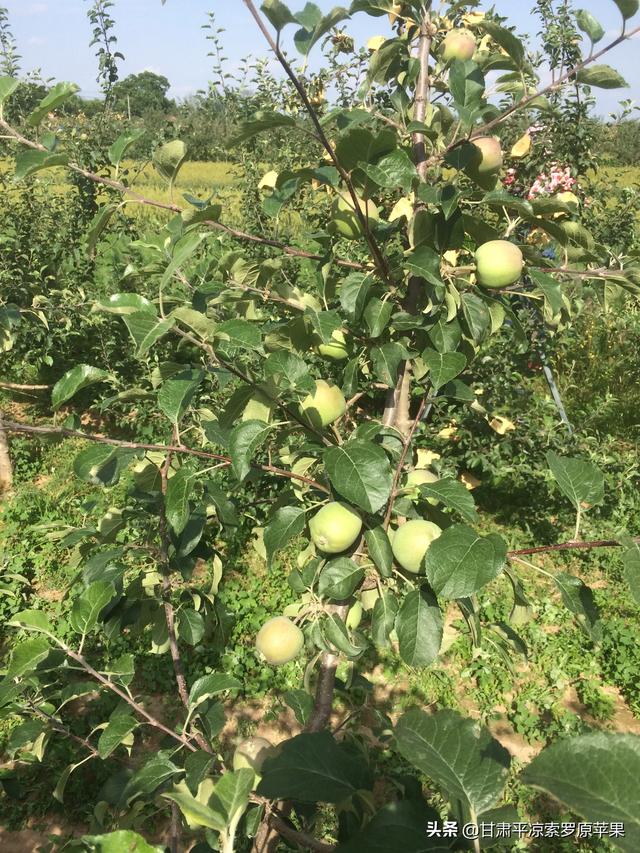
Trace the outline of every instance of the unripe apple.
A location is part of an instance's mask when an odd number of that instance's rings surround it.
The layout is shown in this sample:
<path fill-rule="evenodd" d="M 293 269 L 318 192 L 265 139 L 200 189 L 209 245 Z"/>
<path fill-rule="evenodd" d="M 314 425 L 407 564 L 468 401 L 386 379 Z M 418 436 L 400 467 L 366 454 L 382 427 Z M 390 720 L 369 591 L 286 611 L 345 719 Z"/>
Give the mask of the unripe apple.
<path fill-rule="evenodd" d="M 381 596 L 379 589 L 376 586 L 375 588 L 362 591 L 360 595 L 360 599 L 362 603 L 362 606 L 365 611 L 372 611 L 377 601 Z"/>
<path fill-rule="evenodd" d="M 468 171 L 472 177 L 476 176 L 495 176 L 502 167 L 504 160 L 504 156 L 500 140 L 496 137 L 485 136 L 472 139 L 471 142 L 475 148 L 474 157 L 468 168 Z"/>
<path fill-rule="evenodd" d="M 318 354 L 331 359 L 339 361 L 347 359 L 349 356 L 346 346 L 346 340 L 343 332 L 337 330 L 332 333 L 332 339 L 330 343 L 319 343 L 317 347 Z"/>
<path fill-rule="evenodd" d="M 281 616 L 273 618 L 265 623 L 257 634 L 256 641 L 256 648 L 270 665 L 278 666 L 290 662 L 300 654 L 304 644 L 304 634 L 290 619 Z"/>
<path fill-rule="evenodd" d="M 413 489 L 412 495 L 419 496 L 419 485 L 438 482 L 440 478 L 437 474 L 427 469 L 416 469 L 408 473 L 406 483 L 407 487 Z M 427 499 L 430 504 L 435 506 L 438 502 L 436 498 L 429 498 Z"/>
<path fill-rule="evenodd" d="M 361 622 L 363 613 L 363 606 L 360 601 L 356 601 L 349 610 L 345 621 L 346 627 L 350 630 L 354 630 L 358 628 Z"/>
<path fill-rule="evenodd" d="M 362 229 L 360 220 L 356 213 L 356 209 L 352 199 L 349 195 L 341 195 L 334 199 L 331 209 L 331 219 L 329 226 L 330 233 L 352 240 L 358 240 L 362 235 Z M 375 222 L 379 220 L 378 208 L 372 200 L 365 201 L 358 199 L 358 206 L 369 222 Z"/>
<path fill-rule="evenodd" d="M 339 419 L 346 412 L 346 401 L 341 389 L 322 380 L 317 380 L 316 385 L 316 391 L 305 398 L 300 405 L 300 409 L 303 416 L 311 425 L 317 428 L 325 427 Z"/>
<path fill-rule="evenodd" d="M 443 42 L 442 52 L 442 56 L 445 62 L 450 62 L 457 59 L 458 60 L 466 61 L 472 58 L 476 50 L 476 39 L 472 32 L 464 28 L 458 28 L 450 31 L 446 36 Z"/>
<path fill-rule="evenodd" d="M 240 743 L 235 750 L 233 757 L 233 770 L 235 771 L 246 768 L 252 769 L 254 773 L 259 774 L 266 759 L 270 757 L 274 751 L 274 747 L 267 739 L 260 737 L 250 737 Z"/>
<path fill-rule="evenodd" d="M 309 528 L 312 540 L 318 549 L 327 554 L 335 554 L 343 552 L 353 545 L 360 535 L 362 527 L 362 520 L 359 514 L 345 503 L 334 501 L 324 505 L 309 522 Z"/>
<path fill-rule="evenodd" d="M 513 284 L 521 278 L 524 262 L 522 252 L 517 246 L 507 240 L 492 240 L 480 246 L 475 255 L 478 281 L 481 286 L 487 288 L 503 288 Z"/>
<path fill-rule="evenodd" d="M 560 202 L 564 203 L 570 206 L 575 205 L 579 205 L 580 201 L 578 197 L 574 193 L 570 191 L 566 191 L 557 194 L 556 199 Z"/>
<path fill-rule="evenodd" d="M 406 571 L 416 574 L 420 572 L 423 560 L 431 543 L 441 535 L 441 529 L 434 523 L 419 519 L 409 521 L 397 529 L 393 539 L 392 548 L 395 559 Z"/>

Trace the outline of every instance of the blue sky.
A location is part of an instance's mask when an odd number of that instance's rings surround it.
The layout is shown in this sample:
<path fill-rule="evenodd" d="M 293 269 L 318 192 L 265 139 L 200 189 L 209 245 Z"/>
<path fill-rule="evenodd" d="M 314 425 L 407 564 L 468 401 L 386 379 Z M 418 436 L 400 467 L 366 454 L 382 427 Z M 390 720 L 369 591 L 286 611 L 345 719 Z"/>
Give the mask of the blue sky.
<path fill-rule="evenodd" d="M 172 83 L 172 96 L 181 98 L 205 87 L 210 75 L 210 60 L 207 56 L 208 47 L 202 26 L 209 11 L 213 11 L 220 26 L 225 28 L 225 49 L 231 65 L 235 66 L 244 55 L 265 55 L 265 45 L 244 4 L 238 0 L 168 0 L 164 7 L 159 0 L 116 0 L 113 14 L 117 22 L 118 48 L 127 57 L 122 66 L 122 76 L 148 69 L 165 75 Z M 94 48 L 89 48 L 90 29 L 86 16 L 87 2 L 83 0 L 53 0 L 38 2 L 27 0 L 0 0 L 9 12 L 12 28 L 18 42 L 24 71 L 40 67 L 45 77 L 78 82 L 86 95 L 98 94 Z M 636 54 L 640 47 L 640 39 L 634 39 L 617 48 L 606 60 L 622 71 L 630 88 L 607 92 L 598 90 L 598 112 L 604 115 L 615 108 L 621 98 L 637 98 L 640 91 L 640 63 Z M 522 31 L 534 34 L 539 30 L 539 21 L 531 12 L 531 4 L 523 0 L 495 0 L 495 8 Z M 620 15 L 612 0 L 576 0 L 576 5 L 592 12 L 607 30 L 606 41 L 615 37 L 620 31 Z M 366 42 L 369 36 L 385 33 L 385 18 L 373 19 L 358 14 L 348 28 L 360 43 Z M 337 2 L 315 0 L 324 11 L 332 8 Z M 288 3 L 294 10 L 304 5 L 303 0 Z"/>

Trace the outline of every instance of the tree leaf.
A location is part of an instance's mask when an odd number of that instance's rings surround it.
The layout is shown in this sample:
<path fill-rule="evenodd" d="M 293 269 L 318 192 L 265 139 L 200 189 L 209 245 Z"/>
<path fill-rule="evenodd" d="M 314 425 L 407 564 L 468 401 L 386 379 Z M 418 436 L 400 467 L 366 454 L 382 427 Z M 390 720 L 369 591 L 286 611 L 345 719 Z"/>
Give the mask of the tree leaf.
<path fill-rule="evenodd" d="M 399 649 L 402 660 L 410 666 L 425 667 L 434 662 L 438 656 L 443 637 L 443 619 L 438 603 L 431 590 L 424 586 L 422 588 L 411 591 L 405 597 L 399 609 L 396 620 L 396 630 L 399 642 Z"/>
<path fill-rule="evenodd" d="M 384 592 L 382 596 L 376 601 L 373 609 L 372 620 L 371 633 L 374 644 L 379 647 L 385 647 L 389 645 L 389 638 L 395 626 L 399 608 L 398 602 L 396 596 L 389 592 Z"/>
<path fill-rule="evenodd" d="M 451 599 L 465 598 L 474 594 L 502 572 L 506 564 L 507 546 L 496 533 L 484 538 L 465 525 L 459 524 L 448 528 L 432 543 L 427 551 L 425 562 L 426 575 L 432 587 L 437 595 Z"/>
<path fill-rule="evenodd" d="M 230 826 L 237 822 L 246 809 L 255 780 L 255 772 L 250 768 L 243 768 L 234 772 L 226 772 L 216 784 L 212 795 L 209 800 L 209 804 L 212 809 L 223 817 L 226 825 Z"/>
<path fill-rule="evenodd" d="M 32 672 L 48 657 L 50 650 L 49 644 L 45 637 L 40 636 L 28 639 L 20 643 L 14 647 L 6 675 L 6 679 L 12 679 L 23 676 Z"/>
<path fill-rule="evenodd" d="M 9 626 L 31 629 L 43 633 L 52 633 L 53 629 L 48 615 L 43 610 L 23 610 L 14 615 L 6 624 Z"/>
<path fill-rule="evenodd" d="M 261 5 L 261 9 L 275 29 L 280 32 L 286 25 L 296 23 L 296 19 L 286 5 L 279 0 L 267 0 Z"/>
<path fill-rule="evenodd" d="M 429 825 L 439 825 L 440 818 L 436 811 L 419 800 L 407 799 L 388 803 L 375 813 L 364 829 L 347 841 L 340 844 L 335 849 L 337 853 L 396 853 L 439 853 L 451 850 L 448 840 L 429 837 L 424 829 Z"/>
<path fill-rule="evenodd" d="M 640 0 L 613 0 L 619 9 L 624 19 L 627 20 L 635 15 L 640 8 Z"/>
<path fill-rule="evenodd" d="M 568 808 L 590 821 L 602 821 L 624 824 L 624 836 L 609 838 L 615 845 L 630 853 L 635 853 L 640 846 L 640 737 L 630 734 L 599 732 L 561 740 L 546 747 L 520 774 L 520 781 L 545 792 L 561 802 Z"/>
<path fill-rule="evenodd" d="M 198 369 L 191 369 L 180 373 L 165 381 L 158 394 L 158 405 L 161 410 L 171 422 L 177 425 L 186 412 L 204 377 L 203 371 Z"/>
<path fill-rule="evenodd" d="M 387 328 L 393 312 L 394 306 L 391 300 L 384 301 L 374 297 L 369 300 L 364 308 L 363 315 L 364 320 L 368 328 L 370 337 L 375 338 L 379 337 Z"/>
<path fill-rule="evenodd" d="M 292 352 L 280 351 L 271 354 L 264 363 L 264 374 L 266 379 L 273 379 L 278 386 L 285 389 L 289 388 L 303 390 L 311 394 L 315 389 L 315 382 L 309 372 L 309 368 L 304 360 Z"/>
<path fill-rule="evenodd" d="M 146 298 L 135 293 L 117 293 L 112 295 L 107 299 L 100 300 L 96 303 L 96 307 L 101 311 L 118 315 L 126 315 L 140 313 L 146 313 L 154 317 L 157 317 L 155 308 L 151 302 Z"/>
<path fill-rule="evenodd" d="M 341 7 L 334 7 L 325 17 L 314 3 L 307 3 L 304 9 L 295 16 L 297 21 L 303 24 L 303 28 L 297 31 L 294 37 L 294 42 L 299 52 L 306 57 L 317 42 L 327 33 L 341 21 L 349 16 L 349 11 Z M 320 11 L 320 19 L 316 16 Z"/>
<path fill-rule="evenodd" d="M 492 324 L 490 311 L 483 299 L 471 293 L 463 292 L 461 296 L 464 319 L 468 328 L 472 338 L 477 343 L 483 342 L 487 337 Z"/>
<path fill-rule="evenodd" d="M 582 69 L 577 73 L 576 78 L 579 83 L 593 87 L 608 89 L 612 89 L 628 87 L 628 83 L 616 70 L 609 66 L 604 64 L 592 65 Z"/>
<path fill-rule="evenodd" d="M 290 116 L 273 112 L 258 112 L 254 120 L 246 122 L 242 124 L 239 131 L 229 142 L 229 147 L 235 147 L 242 143 L 267 130 L 284 127 L 296 127 L 296 120 Z"/>
<path fill-rule="evenodd" d="M 321 597 L 336 601 L 342 601 L 348 599 L 364 579 L 364 570 L 350 559 L 343 557 L 331 561 L 323 568 L 318 581 L 318 592 Z"/>
<path fill-rule="evenodd" d="M 110 602 L 116 594 L 115 586 L 110 582 L 104 581 L 95 581 L 75 601 L 69 617 L 69 623 L 72 629 L 78 633 L 84 635 L 88 634 L 96 627 L 100 613 Z"/>
<path fill-rule="evenodd" d="M 179 611 L 178 628 L 179 637 L 191 646 L 197 645 L 203 637 L 205 632 L 205 627 L 204 620 L 201 614 L 195 610 L 190 608 L 186 608 Z"/>
<path fill-rule="evenodd" d="M 31 127 L 36 127 L 48 114 L 53 111 L 80 90 L 79 86 L 73 83 L 65 82 L 60 82 L 53 86 L 46 96 L 42 99 L 36 108 L 32 111 L 27 120 L 27 124 Z"/>
<path fill-rule="evenodd" d="M 200 704 L 221 693 L 231 690 L 239 690 L 242 686 L 241 682 L 229 675 L 224 673 L 214 673 L 200 678 L 191 686 L 188 699 L 190 710 L 196 707 Z"/>
<path fill-rule="evenodd" d="M 557 483 L 563 493 L 569 498 L 576 510 L 580 509 L 582 504 L 596 505 L 602 503 L 604 496 L 604 475 L 597 467 L 592 464 L 579 459 L 572 459 L 559 456 L 550 450 L 546 455 L 546 460 Z"/>
<path fill-rule="evenodd" d="M 434 498 L 446 506 L 456 511 L 466 520 L 473 523 L 478 520 L 478 514 L 475 507 L 475 502 L 469 490 L 460 482 L 451 478 L 445 478 L 433 483 L 427 483 L 420 485 L 419 489 L 422 496 L 426 498 Z"/>
<path fill-rule="evenodd" d="M 259 420 L 249 420 L 239 424 L 232 430 L 229 441 L 229 450 L 232 460 L 234 473 L 240 482 L 246 479 L 251 469 L 251 465 L 255 458 L 256 451 L 265 443 L 272 429 L 271 425 Z"/>
<path fill-rule="evenodd" d="M 240 318 L 228 320 L 218 325 L 216 332 L 216 336 L 220 342 L 224 342 L 225 348 L 230 348 L 250 350 L 260 349 L 262 342 L 260 331 L 256 324 Z"/>
<path fill-rule="evenodd" d="M 519 39 L 510 31 L 502 27 L 496 23 L 485 18 L 480 25 L 495 42 L 505 50 L 518 67 L 522 67 L 525 62 L 525 52 L 524 47 Z"/>
<path fill-rule="evenodd" d="M 592 13 L 584 9 L 576 10 L 576 21 L 579 28 L 582 32 L 586 33 L 593 44 L 597 43 L 605 36 L 605 30 Z"/>
<path fill-rule="evenodd" d="M 182 769 L 176 766 L 169 758 L 162 754 L 154 755 L 139 769 L 138 769 L 127 783 L 120 798 L 121 807 L 127 807 L 135 799 L 140 796 L 144 796 L 155 792 L 160 786 L 179 773 L 185 773 Z"/>
<path fill-rule="evenodd" d="M 375 376 L 381 382 L 391 388 L 395 387 L 400 365 L 405 356 L 405 348 L 400 344 L 396 342 L 391 342 L 372 349 L 371 354 Z"/>
<path fill-rule="evenodd" d="M 68 156 L 65 154 L 57 154 L 46 151 L 29 149 L 19 153 L 16 157 L 16 163 L 14 173 L 14 177 L 16 181 L 22 180 L 27 177 L 41 170 L 58 166 L 66 166 L 68 161 Z"/>
<path fill-rule="evenodd" d="M 162 320 L 146 311 L 122 315 L 123 319 L 136 346 L 136 356 L 140 358 L 147 354 L 150 348 L 169 332 L 175 324 L 175 319 L 171 317 Z"/>
<path fill-rule="evenodd" d="M 266 527 L 264 533 L 264 543 L 267 556 L 267 565 L 271 565 L 275 554 L 282 549 L 294 538 L 303 533 L 305 526 L 305 514 L 304 509 L 298 506 L 289 506 L 278 509 Z"/>
<path fill-rule="evenodd" d="M 307 691 L 300 689 L 296 689 L 285 692 L 283 696 L 284 702 L 293 710 L 297 720 L 301 726 L 305 726 L 313 710 L 314 702 L 313 698 Z"/>
<path fill-rule="evenodd" d="M 278 754 L 267 759 L 262 769 L 262 779 L 257 790 L 258 795 L 273 799 L 291 799 L 301 802 L 323 802 L 336 804 L 348 799 L 359 790 L 372 788 L 368 767 L 360 757 L 338 744 L 328 731 L 314 733 L 304 733 L 280 744 Z"/>
<path fill-rule="evenodd" d="M 373 281 L 371 277 L 362 273 L 352 273 L 343 280 L 340 289 L 340 302 L 342 309 L 349 318 L 358 321 L 361 319 Z"/>
<path fill-rule="evenodd" d="M 627 549 L 623 556 L 624 572 L 625 579 L 631 591 L 632 596 L 636 603 L 640 604 L 640 545 L 634 544 L 631 548 Z"/>
<path fill-rule="evenodd" d="M 91 845 L 94 853 L 123 853 L 124 850 L 128 853 L 163 853 L 164 847 L 152 846 L 146 842 L 144 838 L 134 831 L 128 830 L 119 830 L 111 833 L 97 836 L 83 836 L 81 840 Z"/>
<path fill-rule="evenodd" d="M 174 790 L 173 792 L 161 794 L 164 798 L 176 803 L 179 807 L 181 812 L 190 824 L 197 826 L 205 827 L 220 832 L 224 832 L 226 828 L 225 822 L 222 816 L 207 806 L 201 803 L 186 790 L 182 791 Z"/>
<path fill-rule="evenodd" d="M 396 727 L 395 736 L 399 751 L 408 761 L 440 786 L 451 802 L 460 801 L 475 815 L 480 815 L 494 805 L 500 797 L 506 784 L 510 760 L 509 752 L 492 738 L 487 729 L 449 709 L 429 715 L 419 710 L 412 710 L 403 715 Z"/>
<path fill-rule="evenodd" d="M 187 156 L 187 151 L 185 143 L 180 140 L 173 140 L 156 148 L 153 154 L 152 161 L 154 166 L 160 175 L 172 185 L 176 179 L 177 175 Z"/>
<path fill-rule="evenodd" d="M 127 714 L 120 714 L 112 717 L 107 726 L 102 732 L 98 741 L 98 752 L 103 760 L 109 756 L 138 725 L 137 720 L 133 717 Z"/>
<path fill-rule="evenodd" d="M 425 350 L 422 357 L 429 368 L 430 373 L 429 375 L 434 391 L 437 391 L 460 374 L 467 367 L 467 358 L 463 353 L 457 352 L 440 353 L 435 350 Z"/>
<path fill-rule="evenodd" d="M 328 449 L 324 454 L 325 465 L 333 488 L 349 502 L 369 512 L 376 513 L 386 504 L 390 496 L 393 477 L 389 460 L 383 449 L 371 442 L 356 439 L 339 446 Z"/>
<path fill-rule="evenodd" d="M 189 500 L 193 491 L 194 483 L 194 474 L 189 468 L 181 467 L 172 477 L 168 479 L 165 500 L 165 511 L 168 523 L 178 537 L 186 527 L 190 514 Z"/>
<path fill-rule="evenodd" d="M 122 160 L 128 149 L 144 136 L 146 131 L 142 127 L 128 132 L 121 134 L 109 148 L 107 154 L 112 165 L 118 166 Z"/>
<path fill-rule="evenodd" d="M 54 409 L 58 409 L 64 403 L 70 399 L 81 390 L 99 382 L 102 382 L 109 378 L 110 374 L 106 371 L 88 365 L 80 364 L 65 373 L 63 377 L 55 384 L 52 390 L 52 404 Z"/>
<path fill-rule="evenodd" d="M 455 60 L 451 66 L 449 84 L 451 93 L 458 107 L 471 107 L 479 103 L 485 92 L 485 80 L 484 75 L 478 65 L 472 60 L 463 61 Z"/>
<path fill-rule="evenodd" d="M 396 149 L 385 156 L 374 165 L 367 163 L 360 163 L 359 168 L 376 184 L 380 187 L 388 189 L 401 188 L 406 192 L 410 191 L 414 180 L 418 178 L 415 165 L 405 151 L 401 149 Z"/>
<path fill-rule="evenodd" d="M 5 102 L 16 90 L 20 86 L 20 81 L 12 77 L 6 76 L 2 76 L 0 79 L 0 110 Z"/>
<path fill-rule="evenodd" d="M 435 250 L 428 246 L 422 245 L 413 251 L 405 261 L 405 267 L 415 275 L 423 278 L 427 281 L 436 286 L 442 286 L 442 281 L 440 275 L 440 256 Z"/>
<path fill-rule="evenodd" d="M 378 569 L 382 577 L 391 577 L 393 562 L 393 554 L 391 544 L 387 533 L 381 525 L 370 530 L 366 530 L 364 535 L 369 555 Z"/>
<path fill-rule="evenodd" d="M 583 583 L 581 579 L 568 573 L 560 572 L 554 576 L 554 581 L 561 594 L 563 602 L 567 609 L 578 617 L 578 624 L 594 642 L 598 642 L 602 636 L 599 612 L 591 589 Z"/>

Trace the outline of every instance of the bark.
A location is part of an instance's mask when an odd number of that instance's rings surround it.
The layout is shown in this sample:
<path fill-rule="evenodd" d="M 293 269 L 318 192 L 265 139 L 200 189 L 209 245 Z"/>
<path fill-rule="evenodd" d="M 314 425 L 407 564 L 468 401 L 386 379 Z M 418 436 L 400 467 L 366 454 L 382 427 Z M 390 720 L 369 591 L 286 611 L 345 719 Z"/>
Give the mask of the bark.
<path fill-rule="evenodd" d="M 13 484 L 13 471 L 9 449 L 7 433 L 4 426 L 4 421 L 2 412 L 0 412 L 0 496 L 10 492 Z"/>

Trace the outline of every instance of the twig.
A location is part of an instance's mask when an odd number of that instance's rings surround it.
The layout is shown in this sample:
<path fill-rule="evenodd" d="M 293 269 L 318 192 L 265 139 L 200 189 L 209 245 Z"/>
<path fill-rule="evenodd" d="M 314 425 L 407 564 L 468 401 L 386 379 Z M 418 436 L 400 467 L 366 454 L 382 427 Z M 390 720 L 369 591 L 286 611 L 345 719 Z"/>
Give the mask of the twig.
<path fill-rule="evenodd" d="M 422 400 L 417 414 L 404 441 L 403 450 L 394 474 L 391 491 L 384 522 L 384 529 L 388 529 L 390 523 L 393 510 L 394 500 L 397 493 L 397 489 L 400 478 L 402 474 L 403 468 L 417 428 L 421 421 L 427 404 L 427 397 L 425 396 Z"/>
<path fill-rule="evenodd" d="M 30 385 L 4 382 L 0 381 L 0 390 L 19 391 L 23 391 L 27 392 L 32 391 L 44 391 L 48 390 L 53 386 L 47 385 Z"/>
<path fill-rule="evenodd" d="M 4 428 L 8 432 L 42 435 L 52 435 L 71 438 L 75 438 L 116 447 L 121 447 L 127 449 L 179 454 L 192 456 L 198 458 L 220 461 L 228 467 L 232 465 L 232 459 L 224 455 L 207 452 L 187 447 L 183 445 L 175 446 L 141 443 L 134 442 L 93 435 L 78 431 L 62 428 L 47 426 L 35 426 L 11 422 L 4 422 Z M 327 494 L 331 494 L 331 490 L 324 485 L 310 478 L 270 465 L 252 463 L 253 468 L 281 477 L 306 483 L 314 488 Z"/>
<path fill-rule="evenodd" d="M 285 820 L 276 814 L 272 813 L 269 817 L 269 824 L 281 835 L 286 839 L 298 845 L 302 848 L 306 850 L 314 851 L 314 853 L 331 853 L 336 849 L 334 845 L 323 842 L 304 832 L 297 830 L 289 825 Z"/>
<path fill-rule="evenodd" d="M 623 543 L 617 540 L 611 539 L 609 540 L 579 541 L 572 540 L 568 542 L 554 545 L 534 547 L 525 549 L 521 549 L 508 552 L 507 557 L 512 558 L 523 556 L 555 552 L 566 550 L 590 549 L 614 547 L 623 547 Z M 640 538 L 635 538 L 634 542 L 640 545 Z"/>

